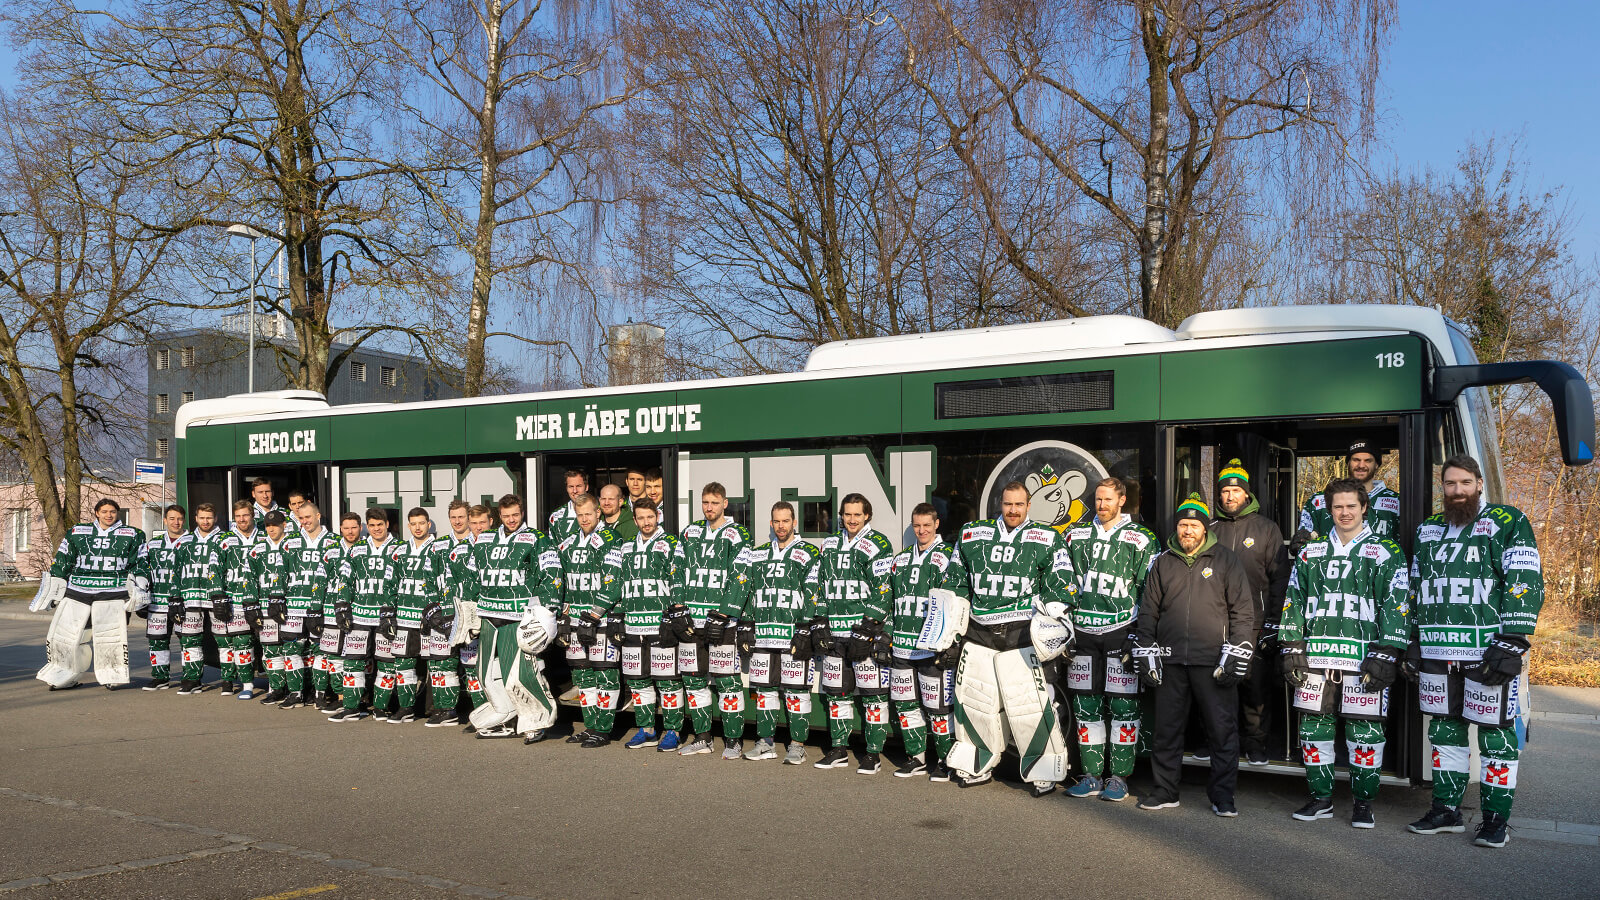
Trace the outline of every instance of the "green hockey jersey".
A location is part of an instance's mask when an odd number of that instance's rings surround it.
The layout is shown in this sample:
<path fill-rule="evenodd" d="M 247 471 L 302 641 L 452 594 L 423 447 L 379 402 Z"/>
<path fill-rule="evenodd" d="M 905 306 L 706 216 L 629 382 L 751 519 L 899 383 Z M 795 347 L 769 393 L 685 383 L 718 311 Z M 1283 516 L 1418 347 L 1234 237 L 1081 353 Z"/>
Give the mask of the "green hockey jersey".
<path fill-rule="evenodd" d="M 633 540 L 612 544 L 604 561 L 604 574 L 601 594 L 595 609 L 602 617 L 621 612 L 626 634 L 640 636 L 659 635 L 662 611 L 673 602 L 673 588 L 678 557 L 678 539 L 658 529 L 650 540 L 637 536 Z"/>
<path fill-rule="evenodd" d="M 590 610 L 605 606 L 603 596 L 606 557 L 619 542 L 614 532 L 603 526 L 598 526 L 587 535 L 576 529 L 560 540 L 558 545 L 564 578 L 564 614 L 575 619 Z"/>
<path fill-rule="evenodd" d="M 224 591 L 222 545 L 225 533 L 217 527 L 205 534 L 192 530 L 180 540 L 175 557 L 177 580 L 174 587 L 173 600 L 193 609 L 208 609 L 212 606 L 211 593 Z"/>
<path fill-rule="evenodd" d="M 968 578 L 971 618 L 980 624 L 993 626 L 1031 619 L 1034 601 L 1058 600 L 1071 606 L 1076 589 L 1076 578 L 1065 538 L 1052 527 L 1028 520 L 1010 531 L 1001 520 L 989 519 L 971 522 L 963 526 L 956 550 L 958 558 Z"/>
<path fill-rule="evenodd" d="M 1281 641 L 1304 641 L 1308 664 L 1313 668 L 1358 672 L 1369 645 L 1376 642 L 1403 652 L 1410 640 L 1409 582 L 1404 553 L 1394 541 L 1376 535 L 1369 525 L 1347 545 L 1340 545 L 1336 535 L 1316 540 L 1302 549 L 1291 570 L 1279 631 Z"/>
<path fill-rule="evenodd" d="M 1380 481 L 1375 483 L 1370 493 L 1366 521 L 1376 536 L 1393 539 L 1399 535 L 1400 523 L 1400 499 L 1397 493 Z M 1323 491 L 1317 491 L 1307 500 L 1300 513 L 1299 527 L 1318 537 L 1327 537 L 1334 529 L 1331 513 L 1327 511 Z"/>
<path fill-rule="evenodd" d="M 390 605 L 399 575 L 399 568 L 392 557 L 399 548 L 399 542 L 390 534 L 380 545 L 369 537 L 359 542 L 341 558 L 339 579 L 340 585 L 339 603 L 350 606 L 353 622 L 357 628 L 372 628 L 378 625 L 380 610 Z"/>
<path fill-rule="evenodd" d="M 1145 579 L 1162 547 L 1159 538 L 1147 528 L 1132 521 L 1131 516 L 1124 514 L 1107 529 L 1096 518 L 1067 532 L 1069 556 L 1077 578 L 1077 594 L 1071 605 L 1071 618 L 1077 629 L 1090 634 L 1106 634 L 1131 625 L 1137 617 Z"/>
<path fill-rule="evenodd" d="M 914 648 L 926 621 L 930 590 L 945 589 L 964 597 L 968 595 L 967 578 L 953 547 L 936 538 L 932 546 L 924 551 L 913 545 L 894 557 L 890 580 L 890 592 L 893 598 L 893 612 L 890 624 L 894 656 L 905 659 L 919 659 L 932 656 L 933 652 Z"/>
<path fill-rule="evenodd" d="M 787 546 L 780 546 L 772 542 L 746 549 L 738 560 L 744 591 L 741 597 L 732 596 L 724 611 L 730 618 L 753 623 L 757 648 L 788 650 L 792 642 L 794 626 L 809 616 L 806 579 L 818 556 L 818 548 L 795 536 Z"/>
<path fill-rule="evenodd" d="M 1492 636 L 1497 633 L 1532 635 L 1545 597 L 1540 555 L 1529 519 L 1515 508 L 1503 505 L 1484 505 L 1475 520 L 1458 529 L 1449 525 L 1440 513 L 1430 517 L 1418 528 L 1410 574 L 1411 599 L 1423 656 L 1434 660 L 1478 661 Z"/>
<path fill-rule="evenodd" d="M 730 597 L 742 597 L 744 588 L 737 582 L 742 576 L 735 564 L 740 552 L 752 545 L 750 533 L 745 527 L 725 517 L 717 529 L 710 529 L 704 519 L 697 520 L 684 529 L 677 547 L 678 561 L 673 603 L 684 603 L 690 610 L 695 626 L 703 626 L 709 612 L 721 610 L 728 604 Z"/>
<path fill-rule="evenodd" d="M 436 537 L 430 546 L 431 552 L 440 555 L 445 575 L 445 592 L 453 604 L 465 600 L 470 601 L 475 599 L 476 575 L 472 562 L 473 537 L 469 536 L 462 539 L 450 534 Z"/>
<path fill-rule="evenodd" d="M 291 616 L 305 616 L 321 610 L 324 597 L 330 589 L 330 582 L 336 588 L 334 576 L 338 569 L 342 554 L 340 538 L 325 528 L 314 539 L 302 531 L 291 534 L 286 531 L 282 546 L 287 558 L 284 582 L 287 607 Z"/>
<path fill-rule="evenodd" d="M 231 598 L 240 599 L 253 594 L 249 554 L 254 545 L 264 536 L 264 532 L 258 529 L 247 536 L 235 530 L 227 530 L 222 538 L 221 549 L 223 565 L 223 587 Z"/>
<path fill-rule="evenodd" d="M 866 617 L 881 622 L 887 619 L 892 608 L 890 576 L 894 562 L 893 548 L 888 539 L 868 524 L 853 537 L 846 536 L 843 531 L 830 535 L 822 541 L 808 581 L 813 617 L 826 616 L 833 634 L 843 636 Z"/>
<path fill-rule="evenodd" d="M 580 530 L 577 520 L 575 506 L 572 501 L 568 501 L 565 505 L 554 511 L 548 518 L 546 534 L 551 541 L 558 544 Z"/>
<path fill-rule="evenodd" d="M 50 569 L 51 576 L 66 580 L 71 593 L 86 599 L 98 594 L 126 595 L 126 581 L 133 574 L 146 574 L 142 555 L 145 549 L 146 538 L 142 530 L 117 522 L 108 528 L 101 528 L 97 521 L 74 526 L 60 542 Z"/>
<path fill-rule="evenodd" d="M 264 605 L 275 594 L 287 595 L 293 555 L 286 549 L 290 538 L 286 532 L 284 538 L 275 544 L 264 532 L 259 532 L 259 538 L 246 550 L 245 559 L 247 573 L 241 595 Z"/>
<path fill-rule="evenodd" d="M 183 537 L 182 533 L 175 539 L 164 531 L 145 543 L 143 571 L 150 583 L 151 605 L 158 610 L 165 609 L 176 588 L 177 576 L 177 550 Z"/>
<path fill-rule="evenodd" d="M 472 562 L 477 578 L 475 593 L 480 616 L 503 621 L 520 620 L 529 602 L 536 602 L 553 612 L 559 612 L 562 602 L 564 580 L 559 550 L 541 532 L 524 526 L 510 533 L 503 526 L 482 533 L 474 544 Z"/>
<path fill-rule="evenodd" d="M 430 602 L 439 601 L 446 615 L 454 613 L 454 601 L 447 596 L 448 574 L 447 559 L 433 549 L 434 538 L 426 538 L 419 544 L 408 539 L 400 542 L 390 555 L 397 569 L 397 577 L 389 599 L 399 628 L 420 631 L 422 610 Z"/>

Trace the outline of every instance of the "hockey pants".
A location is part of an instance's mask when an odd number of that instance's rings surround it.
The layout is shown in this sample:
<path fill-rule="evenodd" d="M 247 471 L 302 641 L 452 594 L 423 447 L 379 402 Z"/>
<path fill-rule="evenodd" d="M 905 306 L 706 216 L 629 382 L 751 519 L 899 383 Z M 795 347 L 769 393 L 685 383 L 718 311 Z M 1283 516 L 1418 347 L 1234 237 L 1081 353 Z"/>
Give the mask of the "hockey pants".
<path fill-rule="evenodd" d="M 1072 711 L 1077 725 L 1077 741 L 1084 774 L 1098 778 L 1105 774 L 1108 738 L 1110 746 L 1110 774 L 1125 778 L 1132 773 L 1139 738 L 1141 713 L 1138 695 L 1112 694 L 1074 694 L 1071 698 Z M 1109 732 L 1105 721 L 1108 712 L 1110 717 Z"/>
<path fill-rule="evenodd" d="M 1494 728 L 1477 725 L 1477 743 L 1480 756 L 1480 806 L 1483 812 L 1493 812 L 1509 817 L 1514 798 L 1519 764 L 1520 743 L 1514 727 Z M 1470 757 L 1468 746 L 1468 721 L 1458 717 L 1435 717 L 1430 721 L 1429 736 L 1432 747 L 1433 796 L 1435 800 L 1451 807 L 1458 807 L 1465 795 Z"/>
<path fill-rule="evenodd" d="M 1352 794 L 1356 799 L 1373 800 L 1377 795 L 1386 737 L 1385 723 L 1379 721 L 1352 719 L 1344 719 L 1344 733 L 1349 755 Z M 1300 720 L 1299 737 L 1309 790 L 1314 797 L 1331 799 L 1333 792 L 1336 731 L 1340 717 L 1334 714 L 1314 714 L 1302 712 Z"/>

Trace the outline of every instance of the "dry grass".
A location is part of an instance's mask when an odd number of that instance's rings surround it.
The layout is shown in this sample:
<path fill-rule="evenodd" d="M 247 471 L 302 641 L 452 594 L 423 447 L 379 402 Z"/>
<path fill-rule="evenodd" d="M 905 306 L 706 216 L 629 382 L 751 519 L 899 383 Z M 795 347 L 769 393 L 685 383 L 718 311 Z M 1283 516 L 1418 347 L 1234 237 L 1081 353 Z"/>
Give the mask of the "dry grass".
<path fill-rule="evenodd" d="M 1529 673 L 1532 684 L 1583 687 L 1600 687 L 1600 631 L 1592 621 L 1585 621 L 1560 605 L 1547 605 L 1542 612 L 1528 659 Z"/>
<path fill-rule="evenodd" d="M 26 582 L 20 582 L 0 583 L 0 602 L 18 600 L 31 600 L 38 589 L 38 581 L 30 581 Z"/>

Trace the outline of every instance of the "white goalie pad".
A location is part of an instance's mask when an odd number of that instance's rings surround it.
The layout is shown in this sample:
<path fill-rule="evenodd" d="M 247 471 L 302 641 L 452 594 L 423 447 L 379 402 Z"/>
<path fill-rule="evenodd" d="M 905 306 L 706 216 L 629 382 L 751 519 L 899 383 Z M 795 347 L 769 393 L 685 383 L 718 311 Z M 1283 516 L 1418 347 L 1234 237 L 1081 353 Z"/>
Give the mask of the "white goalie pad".
<path fill-rule="evenodd" d="M 42 576 L 39 588 L 29 606 L 29 612 L 41 612 L 55 607 L 65 596 L 68 585 L 66 580 L 46 573 Z"/>
<path fill-rule="evenodd" d="M 924 624 L 915 644 L 916 649 L 937 652 L 947 649 L 964 634 L 968 624 L 970 613 L 970 602 L 947 589 L 934 589 L 929 592 L 928 609 Z"/>
<path fill-rule="evenodd" d="M 37 679 L 55 688 L 66 688 L 78 683 L 80 677 L 93 664 L 93 650 L 85 629 L 90 620 L 91 610 L 89 605 L 77 601 L 58 605 L 50 623 L 46 637 L 47 663 L 37 674 Z"/>
<path fill-rule="evenodd" d="M 536 602 L 529 605 L 517 630 L 517 643 L 524 653 L 536 655 L 544 651 L 553 640 L 557 629 L 557 624 L 555 614 Z"/>
<path fill-rule="evenodd" d="M 127 615 L 120 601 L 95 601 L 91 614 L 93 661 L 96 679 L 102 686 L 121 685 L 129 683 L 127 631 Z"/>

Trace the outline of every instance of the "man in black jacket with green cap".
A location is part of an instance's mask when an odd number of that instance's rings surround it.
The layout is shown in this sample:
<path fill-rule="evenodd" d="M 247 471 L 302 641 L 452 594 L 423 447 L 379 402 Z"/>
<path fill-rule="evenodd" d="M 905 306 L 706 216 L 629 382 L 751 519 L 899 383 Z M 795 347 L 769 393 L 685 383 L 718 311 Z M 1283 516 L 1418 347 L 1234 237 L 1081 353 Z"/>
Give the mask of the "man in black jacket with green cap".
<path fill-rule="evenodd" d="M 1212 750 L 1208 795 L 1215 815 L 1235 817 L 1234 792 L 1238 771 L 1237 687 L 1248 671 L 1256 634 L 1252 598 L 1243 566 L 1233 552 L 1220 545 L 1210 531 L 1210 510 L 1198 495 L 1192 495 L 1178 507 L 1175 533 L 1169 538 L 1167 549 L 1156 557 L 1146 581 L 1135 632 L 1129 640 L 1128 654 L 1146 685 L 1156 689 L 1152 761 L 1154 788 L 1138 805 L 1146 811 L 1177 807 L 1184 735 L 1191 701 L 1197 706 Z"/>

